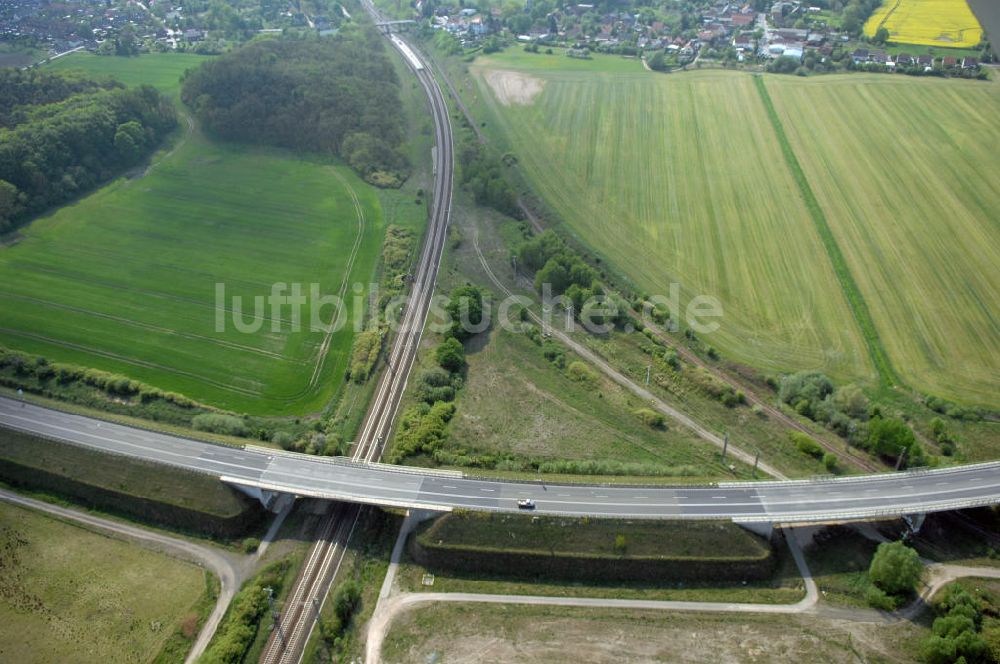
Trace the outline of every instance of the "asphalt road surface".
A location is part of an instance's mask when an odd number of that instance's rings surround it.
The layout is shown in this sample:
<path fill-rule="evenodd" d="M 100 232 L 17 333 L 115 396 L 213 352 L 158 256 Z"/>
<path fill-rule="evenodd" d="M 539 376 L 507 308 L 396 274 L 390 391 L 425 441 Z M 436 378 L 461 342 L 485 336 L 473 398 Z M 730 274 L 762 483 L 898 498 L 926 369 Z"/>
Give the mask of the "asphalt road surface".
<path fill-rule="evenodd" d="M 466 477 L 456 473 L 353 462 L 349 460 L 290 454 L 259 447 L 226 447 L 101 421 L 0 397 L 0 425 L 104 451 L 164 463 L 220 477 L 229 483 L 307 496 L 378 505 L 441 510 L 463 509 L 516 512 L 518 498 L 533 498 L 536 502 L 535 513 L 602 517 L 724 519 L 746 522 L 800 523 L 869 518 L 1000 504 L 1000 462 L 933 470 L 828 479 L 727 483 L 711 486 L 615 486 L 506 481 Z"/>

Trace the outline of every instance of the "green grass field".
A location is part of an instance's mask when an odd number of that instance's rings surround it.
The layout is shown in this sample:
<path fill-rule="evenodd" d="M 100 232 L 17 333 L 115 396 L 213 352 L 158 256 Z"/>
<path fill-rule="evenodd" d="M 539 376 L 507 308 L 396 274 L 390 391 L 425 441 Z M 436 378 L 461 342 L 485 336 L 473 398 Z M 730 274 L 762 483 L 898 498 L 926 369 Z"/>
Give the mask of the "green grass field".
<path fill-rule="evenodd" d="M 1000 182 L 990 174 L 1000 162 L 994 148 L 1000 141 L 1000 85 L 989 83 L 852 75 L 804 80 L 769 76 L 766 83 L 794 149 L 868 306 L 887 352 L 904 381 L 920 390 L 953 399 L 996 407 L 1000 390 L 1000 287 L 996 274 L 1000 259 Z"/>
<path fill-rule="evenodd" d="M 613 459 L 620 462 L 648 465 L 663 475 L 732 478 L 732 474 L 719 461 L 717 452 L 686 429 L 671 425 L 665 430 L 653 429 L 639 421 L 633 412 L 647 404 L 596 371 L 591 381 L 576 381 L 549 364 L 542 355 L 542 350 L 524 336 L 495 329 L 482 349 L 469 352 L 468 382 L 460 393 L 457 413 L 451 425 L 448 447 L 466 449 L 473 453 L 510 455 L 518 459 L 585 461 L 591 459 Z M 744 475 L 748 469 L 741 466 L 739 472 Z"/>
<path fill-rule="evenodd" d="M 144 84 L 152 85 L 165 94 L 179 99 L 180 79 L 186 69 L 197 67 L 201 63 L 211 57 L 190 53 L 162 53 L 146 54 L 135 57 L 118 57 L 98 56 L 87 53 L 76 53 L 51 62 L 47 67 L 58 70 L 82 70 L 92 77 L 103 78 L 112 78 L 130 86 Z"/>
<path fill-rule="evenodd" d="M 347 321 L 353 312 L 352 283 L 368 284 L 375 268 L 383 227 L 381 204 L 374 190 L 342 165 L 295 157 L 287 152 L 220 144 L 203 137 L 195 127 L 143 176 L 121 179 L 25 228 L 18 242 L 0 251 L 1 343 L 59 360 L 117 372 L 212 405 L 253 414 L 301 414 L 321 410 L 341 384 L 354 332 L 349 324 L 328 339 L 324 331 L 309 331 L 312 308 L 303 307 L 300 332 L 293 332 L 288 306 L 273 319 L 269 309 L 259 330 L 249 334 L 236 330 L 229 311 L 216 308 L 216 284 L 225 283 L 228 310 L 235 295 L 243 296 L 244 321 L 251 321 L 254 296 L 267 297 L 274 282 L 317 284 L 324 295 L 348 294 Z M 176 95 L 176 78 L 197 60 L 166 55 L 135 58 L 67 58 L 63 66 L 116 75 L 132 83 L 147 80 Z M 225 332 L 217 332 L 216 315 L 225 318 Z M 329 322 L 332 307 L 318 312 Z"/>
<path fill-rule="evenodd" d="M 592 71 L 611 74 L 626 73 L 641 73 L 644 69 L 641 60 L 636 57 L 626 57 L 615 55 L 594 54 L 586 59 L 566 57 L 565 53 L 566 49 L 554 48 L 552 54 L 544 53 L 545 48 L 539 53 L 527 53 L 520 47 L 512 47 L 500 55 L 492 56 L 504 65 L 521 71 L 530 71 L 534 70 L 548 72 L 554 71 L 567 72 Z"/>
<path fill-rule="evenodd" d="M 697 293 L 718 297 L 725 313 L 719 330 L 708 336 L 711 343 L 735 357 L 770 370 L 819 366 L 839 377 L 869 376 L 873 371 L 857 328 L 849 322 L 851 315 L 787 167 L 751 78 L 723 71 L 664 76 L 531 70 L 544 80 L 544 87 L 531 104 L 502 105 L 488 92 L 489 86 L 480 76 L 482 92 L 527 176 L 572 231 L 650 293 L 667 295 L 672 282 L 682 284 L 682 305 Z M 475 71 L 514 67 L 505 55 L 477 61 Z"/>
<path fill-rule="evenodd" d="M 205 572 L 197 566 L 18 507 L 0 503 L 0 635 L 2 660 L 24 664 L 50 662 L 98 663 L 151 661 L 162 649 L 182 621 L 196 620 L 195 608 L 206 588 Z"/>
<path fill-rule="evenodd" d="M 666 293 L 670 282 L 680 282 L 685 297 L 702 293 L 719 298 L 724 309 L 721 328 L 706 339 L 734 359 L 773 372 L 815 367 L 840 380 L 867 380 L 876 375 L 872 359 L 883 347 L 892 367 L 906 385 L 963 402 L 996 407 L 1000 391 L 1000 288 L 993 277 L 1000 260 L 1000 238 L 995 218 L 1000 205 L 1000 185 L 987 175 L 996 164 L 998 86 L 990 83 L 852 75 L 809 78 L 766 77 L 766 84 L 789 142 L 832 233 L 876 334 L 862 333 L 833 264 L 750 76 L 732 71 L 693 72 L 669 75 L 587 72 L 526 64 L 529 54 L 510 52 L 477 59 L 472 69 L 493 132 L 515 154 L 529 182 L 572 232 L 649 293 Z M 519 72 L 502 84 L 497 74 Z"/>

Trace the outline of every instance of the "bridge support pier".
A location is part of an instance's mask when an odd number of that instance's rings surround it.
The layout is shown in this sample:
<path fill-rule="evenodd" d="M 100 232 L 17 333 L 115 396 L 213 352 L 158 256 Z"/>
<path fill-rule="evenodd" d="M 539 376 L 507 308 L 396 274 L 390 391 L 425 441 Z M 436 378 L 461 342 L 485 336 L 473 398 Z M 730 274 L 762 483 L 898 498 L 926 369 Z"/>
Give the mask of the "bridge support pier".
<path fill-rule="evenodd" d="M 902 517 L 908 526 L 911 534 L 918 534 L 923 524 L 926 517 L 926 513 L 917 513 L 915 514 L 904 514 Z"/>
<path fill-rule="evenodd" d="M 751 522 L 747 522 L 733 521 L 737 525 L 768 540 L 771 538 L 774 528 L 774 524 L 771 522 L 759 522 L 755 521 Z"/>
<path fill-rule="evenodd" d="M 245 494 L 259 501 L 265 509 L 276 513 L 279 512 L 284 505 L 284 501 L 278 499 L 285 494 L 256 487 L 248 486 L 237 484 L 230 484 L 235 488 Z"/>

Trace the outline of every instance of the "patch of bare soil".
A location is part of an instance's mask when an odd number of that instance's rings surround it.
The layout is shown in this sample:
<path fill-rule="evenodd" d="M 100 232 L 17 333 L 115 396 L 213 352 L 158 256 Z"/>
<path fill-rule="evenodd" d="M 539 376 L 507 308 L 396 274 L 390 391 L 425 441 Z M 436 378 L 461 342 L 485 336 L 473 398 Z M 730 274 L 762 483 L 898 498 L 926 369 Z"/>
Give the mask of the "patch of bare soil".
<path fill-rule="evenodd" d="M 538 94 L 544 89 L 544 80 L 519 72 L 503 70 L 487 70 L 482 74 L 500 103 L 507 106 L 514 105 L 530 105 Z"/>
<path fill-rule="evenodd" d="M 650 662 L 733 664 L 783 662 L 821 662 L 832 664 L 864 661 L 913 662 L 907 643 L 919 635 L 905 633 L 911 626 L 859 624 L 808 617 L 796 617 L 675 614 L 652 615 L 636 612 L 618 615 L 602 611 L 578 611 L 569 616 L 566 609 L 533 610 L 522 607 L 476 607 L 448 614 L 448 629 L 434 630 L 441 607 L 422 607 L 402 619 L 392 629 L 382 656 L 384 664 L 400 662 L 461 662 L 465 663 L 516 662 L 523 664 Z"/>

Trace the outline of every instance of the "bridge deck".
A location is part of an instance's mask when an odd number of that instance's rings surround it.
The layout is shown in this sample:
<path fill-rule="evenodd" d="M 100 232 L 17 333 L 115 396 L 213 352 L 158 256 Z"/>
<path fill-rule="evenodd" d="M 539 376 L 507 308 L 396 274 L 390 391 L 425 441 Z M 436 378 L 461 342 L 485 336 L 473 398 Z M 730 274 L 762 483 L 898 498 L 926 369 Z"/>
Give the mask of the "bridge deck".
<path fill-rule="evenodd" d="M 443 510 L 462 509 L 517 512 L 517 499 L 534 498 L 538 513 L 598 517 L 728 519 L 745 522 L 816 522 L 871 518 L 997 504 L 1000 500 L 1000 462 L 931 470 L 830 479 L 725 483 L 707 486 L 617 486 L 505 481 L 467 477 L 457 473 L 357 463 L 344 459 L 291 454 L 260 447 L 229 447 L 128 427 L 0 398 L 0 425 L 112 453 L 142 458 L 220 477 L 230 483 L 308 496 L 379 505 Z"/>

